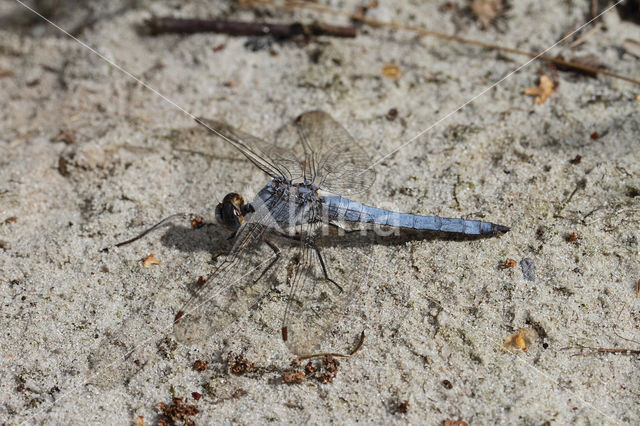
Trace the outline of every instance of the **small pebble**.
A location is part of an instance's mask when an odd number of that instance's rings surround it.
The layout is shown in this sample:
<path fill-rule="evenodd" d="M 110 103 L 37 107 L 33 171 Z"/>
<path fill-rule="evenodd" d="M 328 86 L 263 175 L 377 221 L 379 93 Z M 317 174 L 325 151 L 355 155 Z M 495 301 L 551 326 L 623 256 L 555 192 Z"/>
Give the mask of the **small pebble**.
<path fill-rule="evenodd" d="M 534 259 L 528 258 L 523 258 L 520 263 L 522 272 L 525 279 L 525 280 L 530 281 L 535 281 L 535 264 L 533 260 Z"/>

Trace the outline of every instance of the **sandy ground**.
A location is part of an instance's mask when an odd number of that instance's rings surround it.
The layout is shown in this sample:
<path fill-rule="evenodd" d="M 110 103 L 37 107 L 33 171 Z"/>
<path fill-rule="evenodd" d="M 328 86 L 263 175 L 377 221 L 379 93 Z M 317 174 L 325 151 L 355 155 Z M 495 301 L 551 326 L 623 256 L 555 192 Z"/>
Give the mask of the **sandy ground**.
<path fill-rule="evenodd" d="M 246 48 L 247 38 L 208 34 L 152 37 L 138 33 L 137 26 L 151 15 L 256 19 L 257 11 L 204 2 L 137 2 L 81 3 L 82 8 L 44 1 L 37 4 L 57 23 L 176 103 L 167 102 L 11 0 L 0 1 L 0 295 L 0 423 L 124 423 L 158 421 L 157 403 L 181 397 L 198 408 L 195 423 L 294 423 L 365 422 L 441 424 L 450 418 L 478 424 L 637 423 L 640 416 L 638 356 L 577 351 L 576 346 L 640 349 L 640 312 L 638 307 L 640 192 L 640 86 L 610 78 L 588 78 L 533 63 L 432 128 L 435 123 L 528 59 L 390 29 L 363 27 L 355 39 L 315 38 L 307 42 L 253 42 L 257 49 Z M 287 384 L 293 357 L 280 338 L 280 322 L 288 291 L 282 270 L 268 276 L 263 287 L 238 287 L 239 307 L 229 309 L 232 320 L 190 345 L 177 341 L 172 331 L 172 318 L 190 296 L 198 277 L 210 273 L 230 245 L 227 232 L 213 225 L 198 229 L 179 221 L 135 243 L 103 254 L 101 248 L 132 236 L 162 218 L 177 212 L 198 212 L 211 222 L 215 206 L 227 192 L 237 191 L 249 199 L 266 183 L 266 177 L 219 139 L 208 136 L 177 106 L 197 115 L 219 118 L 267 140 L 304 110 L 325 109 L 356 138 L 376 163 L 377 180 L 370 190 L 353 198 L 368 204 L 413 213 L 486 220 L 512 227 L 506 236 L 478 240 L 426 235 L 328 244 L 324 249 L 334 280 L 351 284 L 345 317 L 339 318 L 329 340 L 366 333 L 364 345 L 351 359 L 341 359 L 336 376 L 326 384 L 316 376 Z M 398 2 L 381 2 L 371 16 L 534 51 L 545 49 L 584 21 L 590 2 L 518 1 L 485 32 L 461 2 Z M 612 12 L 603 17 L 601 27 L 576 47 L 565 45 L 550 52 L 568 57 L 594 55 L 609 69 L 639 79 L 638 59 L 621 48 L 624 38 L 640 39 L 640 27 Z M 263 8 L 259 19 L 348 24 L 348 20 L 306 11 L 284 12 Z M 537 85 L 540 71 L 558 82 L 555 94 L 538 106 L 523 90 Z M 523 327 L 539 335 L 525 350 L 505 351 L 503 340 Z M 163 262 L 144 269 L 139 260 L 152 252 Z M 385 63 L 398 66 L 400 76 L 383 76 Z M 331 5 L 353 12 L 355 3 L 336 1 Z M 201 373 L 192 367 L 196 359 L 208 364 Z M 517 261 L 516 267 L 499 268 L 508 258 Z"/>

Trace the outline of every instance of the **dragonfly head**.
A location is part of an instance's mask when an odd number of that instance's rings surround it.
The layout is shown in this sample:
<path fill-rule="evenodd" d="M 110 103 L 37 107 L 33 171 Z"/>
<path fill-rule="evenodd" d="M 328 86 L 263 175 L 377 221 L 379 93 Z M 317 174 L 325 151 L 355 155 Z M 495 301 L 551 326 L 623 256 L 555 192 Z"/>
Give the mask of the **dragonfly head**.
<path fill-rule="evenodd" d="M 253 207 L 249 204 L 245 204 L 243 199 L 238 193 L 229 193 L 224 197 L 223 201 L 216 206 L 215 212 L 218 223 L 234 231 L 240 228 L 244 220 L 245 215 L 254 211 Z"/>

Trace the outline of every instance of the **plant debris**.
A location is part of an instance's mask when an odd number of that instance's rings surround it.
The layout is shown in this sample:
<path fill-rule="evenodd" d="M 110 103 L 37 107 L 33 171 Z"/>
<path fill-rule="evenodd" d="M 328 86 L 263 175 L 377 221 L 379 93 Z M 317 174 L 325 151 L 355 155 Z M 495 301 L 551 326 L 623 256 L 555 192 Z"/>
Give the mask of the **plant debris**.
<path fill-rule="evenodd" d="M 569 163 L 573 165 L 577 165 L 580 164 L 582 157 L 582 156 L 578 154 L 573 159 L 569 160 Z"/>
<path fill-rule="evenodd" d="M 162 263 L 162 261 L 156 258 L 154 253 L 150 253 L 146 258 L 141 259 L 143 268 L 147 268 L 153 265 L 158 265 Z"/>
<path fill-rule="evenodd" d="M 551 94 L 555 92 L 554 83 L 552 79 L 546 75 L 540 75 L 539 86 L 525 89 L 524 94 L 532 96 L 536 96 L 535 103 L 537 105 L 544 103 Z"/>
<path fill-rule="evenodd" d="M 303 382 L 306 378 L 305 373 L 301 371 L 287 371 L 283 373 L 283 377 L 282 378 L 284 383 L 291 384 L 298 384 Z"/>
<path fill-rule="evenodd" d="M 623 46 L 626 52 L 638 58 L 640 58 L 640 42 L 637 41 L 632 39 L 625 39 L 623 42 Z"/>
<path fill-rule="evenodd" d="M 254 364 L 250 362 L 245 358 L 241 355 L 237 355 L 230 352 L 227 356 L 227 365 L 230 372 L 235 375 L 242 375 L 246 373 L 254 371 L 256 368 Z"/>
<path fill-rule="evenodd" d="M 498 267 L 499 269 L 503 269 L 514 268 L 516 265 L 517 267 L 517 262 L 515 259 L 507 258 L 504 263 L 499 264 Z"/>
<path fill-rule="evenodd" d="M 572 232 L 571 234 L 567 235 L 566 240 L 567 242 L 571 243 L 575 243 L 579 238 L 579 237 L 576 232 Z"/>
<path fill-rule="evenodd" d="M 208 366 L 206 362 L 200 360 L 196 360 L 193 364 L 193 369 L 196 371 L 201 372 L 206 370 Z"/>
<path fill-rule="evenodd" d="M 147 426 L 147 423 L 144 422 L 144 417 L 142 416 L 137 416 L 135 424 L 135 426 Z"/>
<path fill-rule="evenodd" d="M 306 363 L 303 371 L 296 369 L 284 372 L 282 378 L 283 382 L 289 384 L 296 384 L 308 379 L 313 379 L 323 384 L 332 383 L 338 372 L 338 368 L 340 364 L 338 360 L 330 356 L 324 355 L 321 360 L 315 362 L 311 360 Z M 296 360 L 291 364 L 295 367 L 299 367 L 299 361 Z"/>
<path fill-rule="evenodd" d="M 394 408 L 394 413 L 402 414 L 406 414 L 410 405 L 408 400 L 403 400 L 405 401 L 398 402 Z"/>
<path fill-rule="evenodd" d="M 160 426 L 166 426 L 178 424 L 179 421 L 186 426 L 194 426 L 195 422 L 190 418 L 198 414 L 199 411 L 196 405 L 190 404 L 185 404 L 183 397 L 174 397 L 170 406 L 168 406 L 161 402 L 157 404 L 157 408 L 161 413 L 161 417 L 157 424 Z"/>
<path fill-rule="evenodd" d="M 596 55 L 584 55 L 570 58 L 570 60 L 565 63 L 559 63 L 555 64 L 557 69 L 561 71 L 571 72 L 583 75 L 592 78 L 597 78 L 598 70 L 606 68 L 604 65 Z M 562 56 L 557 56 L 557 59 L 563 60 Z M 574 65 L 579 65 L 582 67 L 577 67 Z"/>
<path fill-rule="evenodd" d="M 58 134 L 53 140 L 53 142 L 62 142 L 66 144 L 72 144 L 76 142 L 75 138 L 75 134 L 72 130 L 66 129 L 61 129 Z"/>
<path fill-rule="evenodd" d="M 221 33 L 236 36 L 272 36 L 280 38 L 292 38 L 298 36 L 308 37 L 321 35 L 337 37 L 355 38 L 357 33 L 356 27 L 348 27 L 319 23 L 306 24 L 300 23 L 280 24 L 261 22 L 232 21 L 221 19 L 208 20 L 204 19 L 189 19 L 169 17 L 156 17 L 145 21 L 146 28 L 151 35 L 156 35 L 172 33 L 185 34 L 190 34 L 206 32 Z"/>
<path fill-rule="evenodd" d="M 502 0 L 471 0 L 470 8 L 485 30 L 489 28 L 494 19 L 505 13 L 505 7 Z"/>
<path fill-rule="evenodd" d="M 204 222 L 203 218 L 199 215 L 195 214 L 193 214 L 191 218 L 190 224 L 192 228 L 197 229 L 202 227 L 203 225 L 204 227 Z"/>
<path fill-rule="evenodd" d="M 389 64 L 385 64 L 382 69 L 382 72 L 383 76 L 387 77 L 394 80 L 397 80 L 401 75 L 402 74 L 400 69 L 397 65 L 390 63 Z"/>
<path fill-rule="evenodd" d="M 532 328 L 519 328 L 516 333 L 508 335 L 505 339 L 503 343 L 503 347 L 511 352 L 515 352 L 519 350 L 525 351 L 538 337 L 537 332 Z"/>
<path fill-rule="evenodd" d="M 5 224 L 13 223 L 17 222 L 17 216 L 13 216 L 6 218 L 4 221 Z"/>
<path fill-rule="evenodd" d="M 460 419 L 456 420 L 446 420 L 443 422 L 443 426 L 468 426 L 468 423 Z"/>
<path fill-rule="evenodd" d="M 472 39 L 465 38 L 452 34 L 447 34 L 429 30 L 428 29 L 385 21 L 335 9 L 310 2 L 286 2 L 283 4 L 279 4 L 272 0 L 259 0 L 260 4 L 267 5 L 279 9 L 289 10 L 293 7 L 303 9 L 310 9 L 321 13 L 345 16 L 362 23 L 375 27 L 385 27 L 409 31 L 422 35 L 435 37 L 467 44 L 479 46 L 489 49 L 512 53 L 526 56 L 558 65 L 570 66 L 627 81 L 640 85 L 640 80 L 618 74 L 605 70 L 596 69 L 549 56 L 538 54 L 540 53 L 530 52 L 511 47 L 494 44 Z M 445 10 L 449 5 L 453 2 L 446 2 Z M 253 0 L 253 2 L 248 2 L 248 4 L 258 1 L 258 0 Z M 451 8 L 455 9 L 457 8 L 454 4 Z"/>

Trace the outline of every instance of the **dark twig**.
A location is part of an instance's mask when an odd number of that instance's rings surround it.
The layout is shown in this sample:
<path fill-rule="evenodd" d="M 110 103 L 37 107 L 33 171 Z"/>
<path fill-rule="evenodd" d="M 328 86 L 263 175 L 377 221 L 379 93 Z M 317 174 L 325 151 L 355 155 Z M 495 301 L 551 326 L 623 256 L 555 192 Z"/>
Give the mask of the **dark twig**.
<path fill-rule="evenodd" d="M 351 38 L 356 37 L 356 28 L 317 23 L 309 24 L 296 23 L 286 24 L 219 20 L 189 19 L 166 17 L 158 17 L 144 21 L 151 35 L 155 35 L 171 33 L 188 34 L 207 32 L 222 33 L 237 36 L 265 36 L 269 35 L 281 38 L 289 38 L 301 35 L 308 36 L 317 36 L 322 35 Z"/>

